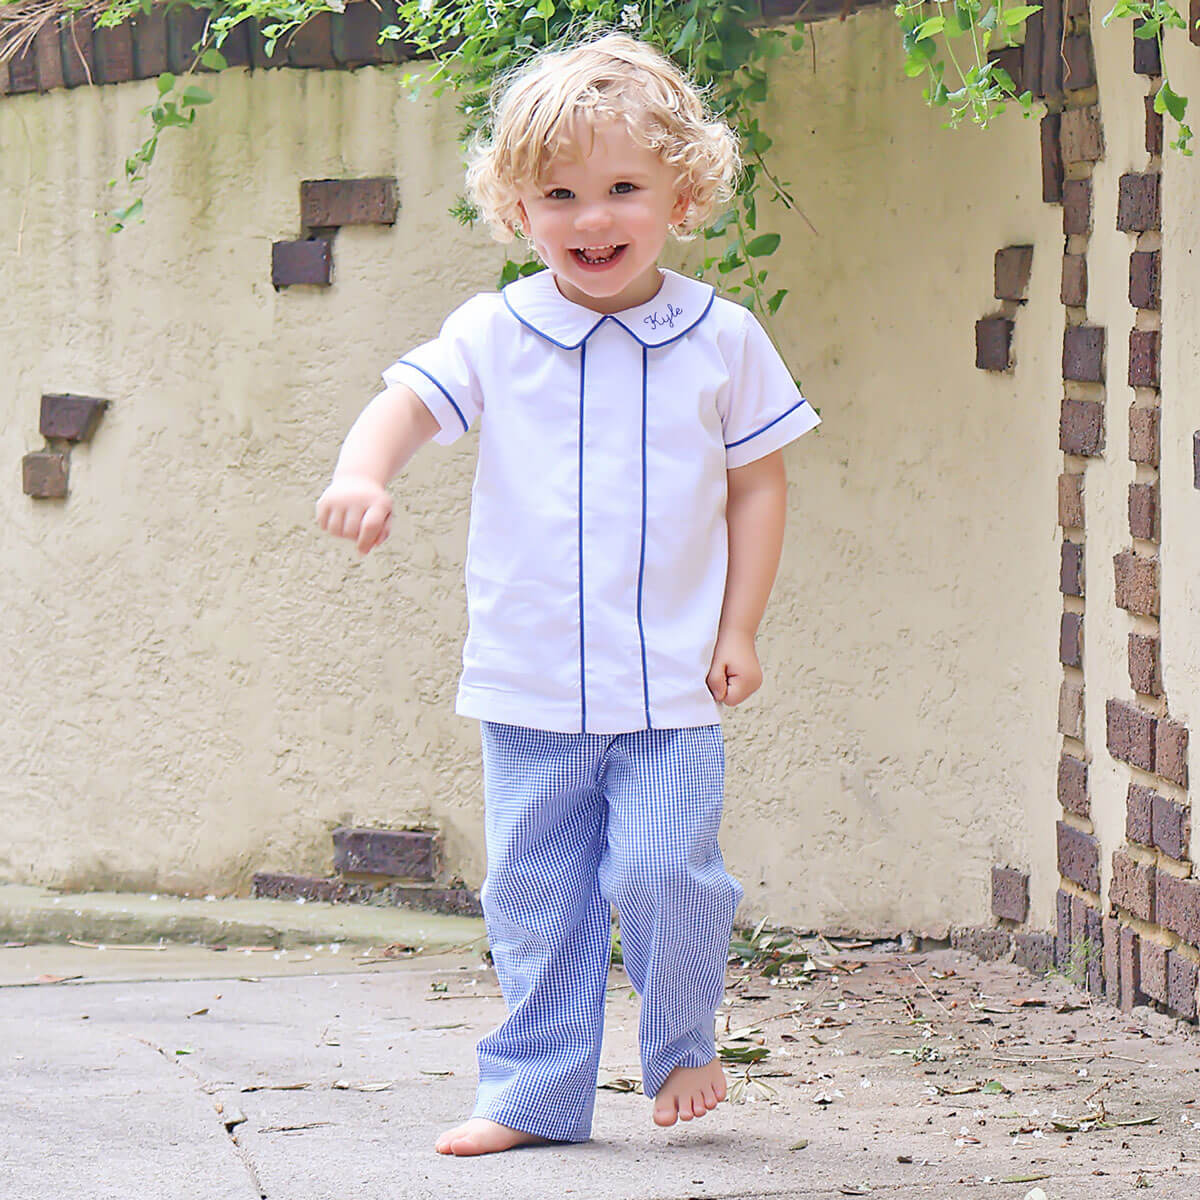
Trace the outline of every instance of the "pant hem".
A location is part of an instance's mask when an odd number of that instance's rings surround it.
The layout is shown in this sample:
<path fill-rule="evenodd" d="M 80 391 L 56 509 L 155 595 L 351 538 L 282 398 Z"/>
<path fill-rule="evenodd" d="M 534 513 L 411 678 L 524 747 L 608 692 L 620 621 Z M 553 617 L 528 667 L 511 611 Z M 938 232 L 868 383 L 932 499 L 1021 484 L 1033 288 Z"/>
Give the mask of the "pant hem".
<path fill-rule="evenodd" d="M 516 1109 L 502 1104 L 478 1108 L 472 1113 L 472 1117 L 490 1120 L 521 1132 L 545 1138 L 551 1141 L 575 1144 L 590 1140 L 591 1134 L 590 1126 L 584 1131 L 564 1132 L 562 1124 L 551 1119 L 540 1119 L 527 1115 Z"/>

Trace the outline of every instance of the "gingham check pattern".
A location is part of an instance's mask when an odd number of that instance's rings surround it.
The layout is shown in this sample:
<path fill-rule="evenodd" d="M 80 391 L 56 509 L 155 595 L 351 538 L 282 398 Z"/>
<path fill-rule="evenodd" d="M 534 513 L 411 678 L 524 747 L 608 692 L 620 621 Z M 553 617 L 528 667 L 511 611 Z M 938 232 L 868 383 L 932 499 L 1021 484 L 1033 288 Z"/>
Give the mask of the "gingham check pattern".
<path fill-rule="evenodd" d="M 725 872 L 717 841 L 723 797 L 724 754 L 720 725 L 602 735 L 552 732 L 486 722 L 482 725 L 488 870 L 481 896 L 490 944 L 509 1015 L 478 1047 L 480 1078 L 475 1115 L 555 1140 L 583 1141 L 590 1135 L 601 1043 L 610 946 L 610 902 L 619 912 L 625 968 L 643 1000 L 639 1036 L 645 1094 L 652 1097 L 675 1066 L 703 1066 L 715 1056 L 714 1013 L 722 998 L 730 934 L 742 887 Z"/>

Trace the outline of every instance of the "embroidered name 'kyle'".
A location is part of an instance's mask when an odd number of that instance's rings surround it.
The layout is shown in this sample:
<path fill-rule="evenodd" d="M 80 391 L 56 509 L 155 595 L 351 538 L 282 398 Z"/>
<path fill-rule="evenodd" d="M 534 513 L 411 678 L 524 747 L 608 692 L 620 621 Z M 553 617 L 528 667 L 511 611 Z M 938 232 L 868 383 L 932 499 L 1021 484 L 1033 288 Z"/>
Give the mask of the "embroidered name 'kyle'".
<path fill-rule="evenodd" d="M 682 308 L 669 303 L 665 316 L 656 311 L 644 317 L 643 321 L 653 330 L 663 326 L 674 329 L 675 319 L 682 315 Z"/>

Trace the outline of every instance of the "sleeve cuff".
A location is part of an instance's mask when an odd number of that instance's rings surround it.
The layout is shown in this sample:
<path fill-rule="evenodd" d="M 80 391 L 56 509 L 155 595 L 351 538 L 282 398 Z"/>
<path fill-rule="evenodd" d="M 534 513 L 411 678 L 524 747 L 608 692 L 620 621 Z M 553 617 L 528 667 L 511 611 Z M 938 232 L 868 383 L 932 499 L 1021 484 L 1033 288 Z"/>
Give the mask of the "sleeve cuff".
<path fill-rule="evenodd" d="M 443 445 L 452 444 L 467 430 L 467 422 L 461 409 L 442 385 L 435 377 L 410 363 L 399 361 L 383 371 L 382 377 L 386 385 L 402 384 L 408 387 L 416 394 L 438 422 L 440 429 L 432 440 Z"/>
<path fill-rule="evenodd" d="M 811 430 L 822 422 L 809 403 L 803 399 L 784 414 L 765 424 L 755 431 L 726 445 L 726 468 L 731 469 L 746 465 L 778 449 Z"/>

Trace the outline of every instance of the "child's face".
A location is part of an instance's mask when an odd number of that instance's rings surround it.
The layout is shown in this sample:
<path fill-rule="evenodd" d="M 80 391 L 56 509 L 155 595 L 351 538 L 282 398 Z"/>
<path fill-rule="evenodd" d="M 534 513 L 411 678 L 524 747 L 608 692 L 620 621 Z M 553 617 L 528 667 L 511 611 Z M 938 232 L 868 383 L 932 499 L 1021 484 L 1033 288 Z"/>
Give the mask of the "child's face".
<path fill-rule="evenodd" d="M 549 163 L 540 185 L 532 185 L 520 193 L 521 226 L 556 279 L 561 292 L 570 300 L 599 312 L 616 312 L 648 302 L 662 284 L 656 265 L 672 225 L 685 215 L 689 200 L 677 187 L 675 173 L 656 153 L 638 144 L 621 124 L 607 121 L 590 129 L 572 151 L 558 154 Z"/>

